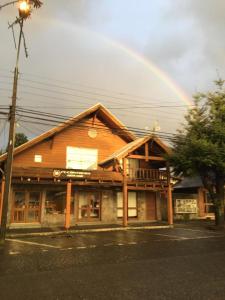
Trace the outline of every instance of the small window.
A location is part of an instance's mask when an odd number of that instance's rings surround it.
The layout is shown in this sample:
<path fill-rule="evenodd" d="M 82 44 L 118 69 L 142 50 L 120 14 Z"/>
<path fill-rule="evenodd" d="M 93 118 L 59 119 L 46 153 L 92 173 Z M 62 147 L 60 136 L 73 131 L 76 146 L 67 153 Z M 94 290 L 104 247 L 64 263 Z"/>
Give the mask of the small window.
<path fill-rule="evenodd" d="M 34 158 L 34 162 L 41 163 L 42 161 L 42 155 L 35 155 Z"/>

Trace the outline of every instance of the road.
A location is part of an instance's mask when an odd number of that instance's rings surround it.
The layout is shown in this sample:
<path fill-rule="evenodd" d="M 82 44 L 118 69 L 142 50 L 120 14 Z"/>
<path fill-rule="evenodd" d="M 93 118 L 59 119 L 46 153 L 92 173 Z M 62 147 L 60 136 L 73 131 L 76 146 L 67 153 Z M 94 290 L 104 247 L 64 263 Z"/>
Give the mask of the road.
<path fill-rule="evenodd" d="M 80 233 L 67 236 L 55 236 L 7 239 L 5 248 L 0 251 L 0 299 L 117 299 L 203 299 L 225 299 L 225 232 L 217 232 L 203 228 L 179 226 L 179 228 L 169 229 L 120 231 L 92 233 Z"/>

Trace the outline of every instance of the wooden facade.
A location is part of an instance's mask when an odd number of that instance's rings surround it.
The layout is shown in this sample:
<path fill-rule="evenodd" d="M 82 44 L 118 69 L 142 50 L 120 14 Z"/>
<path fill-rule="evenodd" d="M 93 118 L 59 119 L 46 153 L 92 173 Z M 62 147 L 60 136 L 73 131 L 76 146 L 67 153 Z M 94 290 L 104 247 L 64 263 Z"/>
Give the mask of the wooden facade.
<path fill-rule="evenodd" d="M 170 185 L 169 170 L 163 157 L 169 150 L 160 139 L 155 136 L 149 136 L 142 138 L 137 138 L 101 104 L 98 104 L 88 110 L 19 147 L 15 149 L 14 156 L 11 195 L 9 201 L 8 223 L 11 227 L 20 223 L 22 227 L 33 223 L 42 226 L 51 226 L 56 225 L 68 228 L 81 222 L 86 223 L 92 222 L 103 223 L 122 223 L 125 227 L 130 222 L 158 221 L 163 218 L 168 220 L 169 225 L 173 223 L 171 189 Z M 0 165 L 3 170 L 7 158 L 5 154 L 0 157 Z M 4 179 L 2 174 L 1 179 L 0 200 L 4 192 Z"/>

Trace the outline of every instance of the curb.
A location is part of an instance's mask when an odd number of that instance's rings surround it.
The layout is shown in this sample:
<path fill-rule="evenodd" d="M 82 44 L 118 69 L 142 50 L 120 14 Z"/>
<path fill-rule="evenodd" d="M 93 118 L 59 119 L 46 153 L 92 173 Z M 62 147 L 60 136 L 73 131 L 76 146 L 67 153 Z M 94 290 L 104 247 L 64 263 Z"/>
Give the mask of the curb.
<path fill-rule="evenodd" d="M 51 232 L 44 232 L 28 233 L 8 234 L 7 233 L 7 238 L 27 237 L 45 236 L 60 235 L 65 234 L 84 233 L 94 233 L 103 232 L 122 231 L 142 230 L 162 229 L 174 228 L 173 227 L 173 225 L 161 225 L 157 226 L 144 226 L 140 227 L 136 226 L 132 227 L 126 227 L 110 228 L 106 228 L 86 229 L 81 229 L 67 230 L 69 231 L 64 230 Z"/>

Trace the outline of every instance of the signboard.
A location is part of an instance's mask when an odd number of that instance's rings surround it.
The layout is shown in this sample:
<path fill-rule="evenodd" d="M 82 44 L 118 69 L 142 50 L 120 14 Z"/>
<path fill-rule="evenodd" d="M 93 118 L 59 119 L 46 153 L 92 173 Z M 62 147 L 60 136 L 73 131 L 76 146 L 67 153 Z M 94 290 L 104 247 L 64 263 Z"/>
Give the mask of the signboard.
<path fill-rule="evenodd" d="M 53 171 L 53 177 L 58 178 L 85 178 L 90 176 L 91 174 L 91 172 L 78 170 L 64 170 L 66 169 L 62 170 L 58 169 Z"/>
<path fill-rule="evenodd" d="M 179 214 L 180 213 L 189 213 L 196 214 L 197 212 L 197 200 L 195 199 L 176 199 L 175 202 L 175 213 Z"/>

